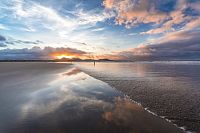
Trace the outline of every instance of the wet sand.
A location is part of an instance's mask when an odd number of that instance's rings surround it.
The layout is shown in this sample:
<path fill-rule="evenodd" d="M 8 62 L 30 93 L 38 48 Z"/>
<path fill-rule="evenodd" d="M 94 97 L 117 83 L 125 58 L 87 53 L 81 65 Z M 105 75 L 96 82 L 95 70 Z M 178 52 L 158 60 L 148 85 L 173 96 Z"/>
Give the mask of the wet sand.
<path fill-rule="evenodd" d="M 69 64 L 47 63 L 0 63 L 0 132 L 3 133 L 27 133 L 25 132 L 34 133 L 59 133 L 63 132 L 74 133 L 92 133 L 97 132 L 101 133 L 105 132 L 116 133 L 177 133 L 182 131 L 172 124 L 163 119 L 153 115 L 145 110 L 143 107 L 133 102 L 122 93 L 116 90 L 107 84 L 88 75 L 73 66 Z"/>
<path fill-rule="evenodd" d="M 103 63 L 98 62 L 95 66 L 91 63 L 78 63 L 77 66 L 83 70 L 83 71 L 92 76 L 109 84 L 130 97 L 135 101 L 142 104 L 142 106 L 149 110 L 166 119 L 167 119 L 188 131 L 200 132 L 200 88 L 199 90 L 200 82 L 200 62 L 153 62 L 119 63 Z"/>

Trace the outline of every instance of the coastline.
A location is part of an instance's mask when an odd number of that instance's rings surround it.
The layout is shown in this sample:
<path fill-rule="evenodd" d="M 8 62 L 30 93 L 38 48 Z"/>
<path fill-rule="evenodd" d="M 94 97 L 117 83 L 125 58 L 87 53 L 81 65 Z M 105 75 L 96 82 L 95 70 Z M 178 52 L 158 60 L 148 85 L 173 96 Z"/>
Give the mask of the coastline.
<path fill-rule="evenodd" d="M 178 132 L 183 132 L 170 123 L 158 117 L 153 115 L 147 111 L 141 106 L 133 102 L 131 102 L 129 98 L 125 97 L 125 99 L 121 98 L 116 98 L 113 102 L 111 98 L 108 103 L 107 98 L 115 96 L 123 96 L 123 94 L 117 91 L 105 83 L 94 78 L 78 70 L 72 65 L 61 63 L 10 63 L 0 64 L 1 70 L 0 77 L 1 81 L 1 91 L 4 91 L 4 95 L 1 97 L 1 101 L 5 102 L 0 104 L 4 104 L 7 103 L 8 109 L 16 106 L 14 103 L 17 101 L 22 102 L 25 97 L 27 103 L 21 108 L 27 110 L 23 114 L 26 123 L 27 119 L 30 127 L 31 127 L 31 123 L 35 120 L 33 115 L 29 118 L 28 112 L 34 113 L 35 109 L 43 111 L 36 112 L 43 116 L 44 113 L 51 111 L 50 115 L 44 115 L 44 119 L 39 119 L 37 120 L 42 121 L 46 119 L 46 117 L 51 120 L 53 116 L 56 117 L 57 122 L 62 121 L 63 115 L 65 115 L 61 113 L 64 108 L 60 105 L 70 104 L 63 93 L 71 98 L 76 91 L 74 93 L 70 94 L 73 89 L 83 91 L 84 95 L 80 95 L 83 99 L 87 99 L 91 102 L 88 107 L 88 102 L 83 102 L 84 106 L 90 108 L 94 106 L 94 109 L 91 110 L 92 113 L 99 108 L 95 108 L 100 106 L 103 110 L 102 114 L 97 113 L 103 118 L 99 121 L 101 126 L 97 124 L 93 130 L 97 132 L 103 131 L 104 132 L 109 131 L 114 132 L 135 131 L 148 133 L 155 132 L 172 132 L 176 133 Z M 4 112 L 5 108 L 1 111 L 4 117 L 5 123 L 9 122 L 9 118 L 6 117 L 13 117 L 8 115 L 7 115 L 11 110 Z M 92 119 L 98 115 L 91 116 L 90 113 L 85 116 L 86 113 L 76 112 L 82 116 L 82 115 L 87 118 Z M 52 107 L 52 103 L 60 103 L 56 105 L 56 111 L 53 107 L 53 113 L 52 108 L 48 109 L 49 108 L 43 109 L 43 102 L 45 103 L 44 105 L 48 107 Z M 75 127 L 79 125 L 79 120 L 76 122 L 76 119 L 67 121 L 64 121 L 64 123 L 74 121 L 77 125 L 72 125 Z M 75 95 L 73 101 L 76 99 L 78 103 L 82 101 Z M 22 127 L 19 131 L 25 132 L 24 121 Z M 55 100 L 54 95 L 54 90 L 57 94 L 59 91 L 59 95 Z M 98 100 L 92 99 L 96 94 L 100 99 Z M 17 113 L 17 108 L 12 109 L 13 114 Z M 89 127 L 81 127 L 87 132 Z M 78 108 L 81 107 L 76 103 L 74 106 Z M 68 127 L 70 130 L 74 130 L 74 128 Z M 63 89 L 70 89 L 64 92 Z M 17 126 L 21 125 L 21 121 L 19 124 L 18 122 Z M 33 131 L 38 131 L 35 127 Z M 85 91 L 82 90 L 85 85 Z M 79 111 L 79 109 L 75 109 L 74 111 Z M 56 126 L 50 120 L 49 122 Z M 22 104 L 17 103 L 20 107 Z M 67 88 L 63 88 L 65 85 L 65 83 Z M 62 131 L 67 127 L 63 127 Z M 44 127 L 42 125 L 39 129 Z M 113 106 L 107 106 L 111 104 Z M 90 123 L 94 125 L 94 122 Z M 51 130 L 50 126 L 48 130 Z M 56 123 L 59 124 L 64 124 L 62 123 Z M 122 129 L 120 130 L 115 130 L 116 129 Z M 84 96 L 89 96 L 87 98 Z M 56 100 L 58 98 L 61 100 Z M 78 83 L 78 86 L 75 85 Z M 15 96 L 11 96 L 15 94 Z M 105 101 L 105 105 L 103 104 Z"/>
<path fill-rule="evenodd" d="M 194 98 L 191 92 L 195 95 L 199 92 L 196 88 L 199 86 L 192 83 L 192 87 L 188 82 L 188 78 L 196 78 L 190 81 L 199 82 L 199 76 L 197 70 L 200 62 L 190 62 L 190 65 L 192 65 L 193 69 L 188 69 L 189 65 L 187 65 L 188 62 L 142 62 L 144 63 L 139 62 L 137 63 L 126 63 L 122 64 L 118 63 L 97 63 L 95 67 L 89 64 L 76 64 L 80 69 L 91 76 L 109 84 L 111 86 L 122 92 L 135 102 L 142 105 L 145 109 L 151 113 L 164 119 L 172 123 L 181 129 L 188 132 L 200 132 L 199 126 L 200 120 L 198 114 L 192 114 L 189 107 L 195 107 L 196 111 L 199 109 L 194 106 L 198 106 L 198 96 L 196 101 L 192 100 L 193 103 L 190 106 L 191 100 L 189 99 Z M 147 68 L 152 70 L 152 69 L 154 65 L 159 66 L 159 67 L 155 69 L 155 75 L 157 70 L 161 69 L 165 69 L 165 66 L 167 66 L 167 76 L 165 77 L 160 76 L 156 77 L 151 77 L 152 75 L 145 72 Z M 181 68 L 178 75 L 169 75 L 168 71 L 174 70 L 176 67 Z M 189 70 L 193 73 L 181 73 L 185 71 Z M 136 64 L 136 66 L 131 66 L 131 64 Z M 134 73 L 131 76 L 131 71 Z M 127 70 L 129 66 L 130 70 Z M 188 103 L 185 101 L 189 101 Z"/>
<path fill-rule="evenodd" d="M 156 113 L 152 111 L 147 107 L 143 106 L 143 104 L 132 99 L 131 96 L 124 94 L 126 98 L 130 100 L 132 102 L 143 108 L 144 108 L 144 110 L 156 117 L 160 117 L 158 118 L 162 119 L 167 122 L 170 123 L 176 127 L 184 132 L 189 133 L 195 133 L 195 132 L 187 130 L 186 127 L 182 126 L 179 126 L 171 120 L 163 116 L 161 116 Z M 93 77 L 106 83 L 111 86 L 117 90 L 122 93 L 127 93 L 124 91 L 120 89 L 124 87 L 121 86 L 120 88 L 115 86 L 116 85 L 111 84 L 106 80 L 101 80 L 103 79 L 94 76 L 94 75 L 87 71 L 84 71 L 84 72 Z"/>

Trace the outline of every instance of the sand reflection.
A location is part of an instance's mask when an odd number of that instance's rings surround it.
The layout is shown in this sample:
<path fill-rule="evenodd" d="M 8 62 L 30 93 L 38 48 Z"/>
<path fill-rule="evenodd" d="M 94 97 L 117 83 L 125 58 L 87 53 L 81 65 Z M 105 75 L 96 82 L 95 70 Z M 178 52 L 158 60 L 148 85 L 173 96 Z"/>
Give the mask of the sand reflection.
<path fill-rule="evenodd" d="M 26 104 L 22 106 L 22 117 L 24 118 L 28 117 L 28 115 L 40 116 L 48 113 L 53 112 L 58 109 L 64 104 L 67 106 L 75 108 L 78 110 L 82 110 L 86 107 L 91 106 L 100 107 L 100 106 L 104 107 L 109 105 L 109 103 L 88 94 L 88 90 L 91 93 L 98 95 L 102 94 L 103 92 L 95 90 L 95 85 L 92 84 L 91 79 L 89 76 L 83 73 L 78 69 L 77 68 L 73 68 L 63 74 L 59 74 L 55 80 L 49 83 L 48 87 L 40 90 L 38 90 L 30 94 L 30 99 Z M 86 80 L 87 78 L 88 83 L 86 83 L 82 80 Z M 105 84 L 103 86 L 106 88 Z M 90 87 L 87 86 L 89 85 Z"/>
<path fill-rule="evenodd" d="M 80 69 L 76 68 L 73 68 L 71 69 L 62 75 L 64 75 L 69 76 L 77 74 L 81 72 Z"/>
<path fill-rule="evenodd" d="M 168 133 L 171 132 L 169 133 L 175 132 L 173 133 L 180 132 L 182 131 L 175 130 L 174 131 L 175 127 L 168 125 L 170 124 L 166 122 L 159 118 L 154 116 L 146 111 L 143 107 L 137 104 L 130 101 L 129 99 L 121 97 L 116 97 L 115 100 L 115 108 L 111 111 L 105 112 L 102 116 L 102 117 L 106 122 L 107 124 L 111 124 L 116 126 L 116 128 L 119 127 L 125 131 L 125 132 L 136 133 L 160 133 L 160 132 L 164 133 L 164 132 Z"/>
<path fill-rule="evenodd" d="M 165 133 L 169 132 L 171 133 L 175 132 L 177 133 L 177 129 L 172 125 L 161 119 L 150 114 L 146 111 L 140 106 L 130 101 L 129 99 L 125 98 L 123 94 L 117 91 L 111 87 L 107 84 L 92 77 L 82 72 L 76 68 L 72 68 L 67 71 L 55 75 L 54 79 L 47 84 L 46 88 L 41 88 L 27 94 L 28 99 L 21 107 L 20 117 L 15 123 L 7 132 L 24 133 L 37 133 L 39 132 L 44 133 L 48 132 L 57 133 L 65 132 L 70 133 L 128 133 L 143 133 L 160 132 Z M 157 127 L 163 127 L 161 129 Z"/>

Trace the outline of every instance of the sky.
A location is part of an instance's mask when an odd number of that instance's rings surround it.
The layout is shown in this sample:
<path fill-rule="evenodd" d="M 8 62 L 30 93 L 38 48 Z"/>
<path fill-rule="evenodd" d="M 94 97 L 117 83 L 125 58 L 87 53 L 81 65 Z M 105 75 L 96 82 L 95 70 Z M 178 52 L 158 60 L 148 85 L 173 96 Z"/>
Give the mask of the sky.
<path fill-rule="evenodd" d="M 86 59 L 90 58 L 101 59 L 105 58 L 117 60 L 200 60 L 200 0 L 44 0 L 0 0 L 0 60 L 9 59 L 43 59 L 72 58 L 77 58 Z"/>

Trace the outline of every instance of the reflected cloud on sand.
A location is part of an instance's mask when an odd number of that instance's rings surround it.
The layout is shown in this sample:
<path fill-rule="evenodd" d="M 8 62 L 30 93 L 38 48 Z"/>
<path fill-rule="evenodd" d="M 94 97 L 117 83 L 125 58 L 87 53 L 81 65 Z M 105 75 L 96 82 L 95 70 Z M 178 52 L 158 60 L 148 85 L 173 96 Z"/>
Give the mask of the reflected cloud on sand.
<path fill-rule="evenodd" d="M 64 75 L 69 76 L 77 74 L 81 72 L 80 69 L 76 68 L 73 68 L 71 69 L 67 72 L 62 75 Z"/>
<path fill-rule="evenodd" d="M 182 131 L 174 130 L 169 124 L 165 124 L 168 123 L 159 118 L 154 116 L 146 111 L 143 107 L 137 104 L 130 101 L 129 99 L 121 97 L 116 97 L 114 101 L 115 101 L 115 108 L 110 111 L 103 113 L 102 117 L 106 122 L 107 124 L 111 124 L 121 128 L 122 129 L 126 132 L 135 133 L 162 133 L 171 133 L 180 132 Z M 161 127 L 163 128 L 158 128 Z"/>
<path fill-rule="evenodd" d="M 61 105 L 66 104 L 74 107 L 78 109 L 76 110 L 82 110 L 87 106 L 89 106 L 94 105 L 95 107 L 100 106 L 104 106 L 104 107 L 109 105 L 110 104 L 100 99 L 96 99 L 95 96 L 93 96 L 87 95 L 87 91 L 88 85 L 85 84 L 85 80 L 84 82 L 81 80 L 86 79 L 89 81 L 91 80 L 89 76 L 83 73 L 78 69 L 74 68 L 70 69 L 70 70 L 63 74 L 59 74 L 57 77 L 54 81 L 50 82 L 48 87 L 40 90 L 38 90 L 30 94 L 30 96 L 29 100 L 26 104 L 22 106 L 22 118 L 28 117 L 29 113 L 31 115 L 43 115 L 54 111 L 60 108 Z M 90 90 L 96 94 L 98 94 L 96 90 Z M 67 78 L 64 76 L 68 75 Z M 95 85 L 90 85 L 93 86 Z"/>
<path fill-rule="evenodd" d="M 28 98 L 26 102 L 20 106 L 20 113 L 19 118 L 15 121 L 13 126 L 6 133 L 26 133 L 27 131 L 31 133 L 39 132 L 44 133 L 49 132 L 58 133 L 62 132 L 83 133 L 92 133 L 90 132 L 99 133 L 104 133 L 108 132 L 113 133 L 150 133 L 153 131 L 157 132 L 159 130 L 160 132 L 159 125 L 162 129 L 163 133 L 168 132 L 176 132 L 177 133 L 177 129 L 172 124 L 168 123 L 162 119 L 156 117 L 144 110 L 142 106 L 132 102 L 129 99 L 125 98 L 123 94 L 117 91 L 113 88 L 107 84 L 88 75 L 82 72 L 76 68 L 71 68 L 65 72 L 59 73 L 54 75 L 54 79 L 50 82 L 49 82 L 45 88 L 38 89 L 34 91 L 27 94 L 26 95 Z"/>

